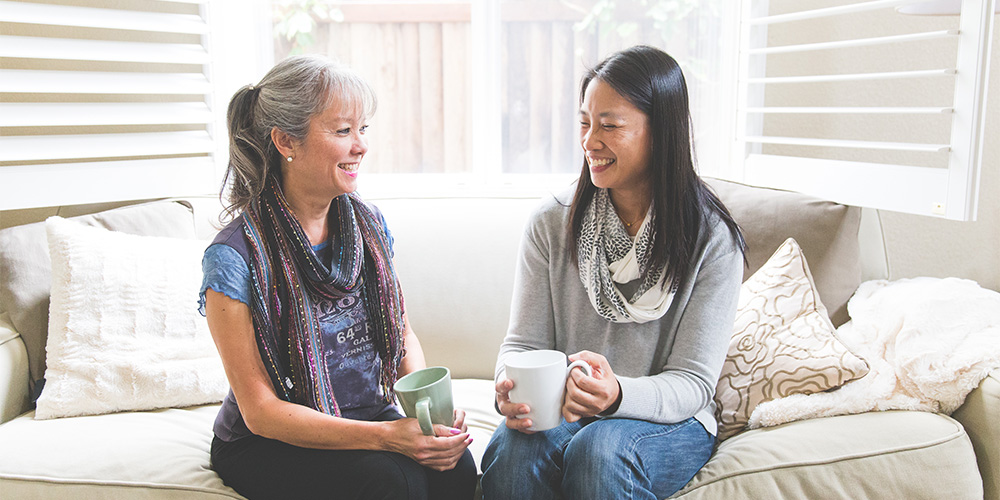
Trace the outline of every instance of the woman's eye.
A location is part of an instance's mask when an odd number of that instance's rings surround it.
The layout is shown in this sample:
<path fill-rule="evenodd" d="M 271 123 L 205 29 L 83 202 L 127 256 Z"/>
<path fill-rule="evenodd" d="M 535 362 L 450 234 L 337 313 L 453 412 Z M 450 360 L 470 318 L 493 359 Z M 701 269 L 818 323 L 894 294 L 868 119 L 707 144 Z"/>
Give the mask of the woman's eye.
<path fill-rule="evenodd" d="M 370 127 L 367 125 L 363 125 L 365 126 L 361 126 L 359 130 L 361 134 L 364 134 L 367 130 Z"/>
<path fill-rule="evenodd" d="M 344 128 L 336 131 L 336 133 L 342 135 L 346 135 L 350 133 L 350 128 Z"/>

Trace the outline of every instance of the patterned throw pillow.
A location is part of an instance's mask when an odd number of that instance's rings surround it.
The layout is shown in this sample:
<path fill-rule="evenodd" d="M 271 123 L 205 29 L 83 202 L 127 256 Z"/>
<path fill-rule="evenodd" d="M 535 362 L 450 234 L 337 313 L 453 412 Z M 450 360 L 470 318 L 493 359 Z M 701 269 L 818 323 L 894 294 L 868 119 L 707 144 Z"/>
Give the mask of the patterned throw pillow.
<path fill-rule="evenodd" d="M 720 441 L 732 436 L 745 428 L 751 414 L 758 404 L 793 394 L 820 392 L 836 388 L 867 373 L 869 368 L 864 361 L 850 352 L 839 340 L 818 295 L 801 249 L 794 239 L 788 238 L 775 252 L 766 263 L 742 285 L 733 335 L 726 360 L 717 386 L 715 399 Z"/>

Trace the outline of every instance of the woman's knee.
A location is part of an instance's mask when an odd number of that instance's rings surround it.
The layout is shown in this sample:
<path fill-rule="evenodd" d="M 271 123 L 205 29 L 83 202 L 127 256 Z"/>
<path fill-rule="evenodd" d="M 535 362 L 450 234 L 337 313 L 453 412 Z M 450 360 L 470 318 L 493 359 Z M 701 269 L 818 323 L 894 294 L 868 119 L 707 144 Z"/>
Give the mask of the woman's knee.
<path fill-rule="evenodd" d="M 611 488 L 618 491 L 630 491 L 628 498 L 644 498 L 645 492 L 657 497 L 668 496 L 683 487 L 708 459 L 715 439 L 694 419 L 674 424 L 660 424 L 628 419 L 607 419 L 595 422 L 582 430 L 567 447 L 564 460 L 566 469 L 564 485 L 568 495 L 572 489 L 577 498 L 590 498 L 585 491 Z M 600 478 L 600 484 L 588 484 L 588 478 Z M 603 498 L 600 493 L 593 498 Z"/>
<path fill-rule="evenodd" d="M 544 432 L 526 434 L 501 426 L 494 434 L 484 454 L 482 463 L 483 475 L 481 479 L 484 491 L 492 492 L 495 497 L 499 492 L 510 493 L 523 486 L 525 490 L 544 488 L 548 485 L 558 485 L 561 473 L 562 455 L 565 445 L 572 437 L 572 430 L 563 426 Z"/>
<path fill-rule="evenodd" d="M 613 419 L 597 420 L 585 427 L 578 433 L 566 448 L 564 459 L 567 471 L 574 469 L 586 469 L 582 473 L 591 477 L 599 478 L 600 476 L 589 476 L 594 472 L 606 471 L 610 466 L 617 466 L 632 459 L 630 447 L 624 441 L 623 430 L 620 425 L 621 420 Z"/>
<path fill-rule="evenodd" d="M 424 468 L 412 460 L 400 454 L 388 452 L 372 452 L 361 457 L 353 473 L 356 479 L 360 498 L 422 499 L 427 497 L 428 486 L 426 474 Z"/>

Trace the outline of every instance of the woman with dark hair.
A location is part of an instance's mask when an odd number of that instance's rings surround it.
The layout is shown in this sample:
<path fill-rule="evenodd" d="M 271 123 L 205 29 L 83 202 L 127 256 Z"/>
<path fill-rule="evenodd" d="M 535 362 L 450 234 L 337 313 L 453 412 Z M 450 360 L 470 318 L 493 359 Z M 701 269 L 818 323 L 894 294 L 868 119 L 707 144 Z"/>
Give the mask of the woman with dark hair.
<path fill-rule="evenodd" d="M 403 309 L 403 298 L 393 265 L 392 237 L 380 212 L 355 194 L 360 163 L 368 148 L 364 134 L 376 103 L 370 85 L 346 68 L 314 55 L 284 59 L 258 83 L 238 90 L 229 104 L 230 161 L 226 176 L 229 196 L 228 214 L 236 216 L 205 251 L 202 305 L 231 386 L 215 422 L 211 453 L 212 467 L 226 483 L 247 498 L 440 499 L 470 499 L 476 487 L 476 473 L 463 411 L 457 410 L 452 428 L 436 424 L 434 436 L 424 436 L 415 418 L 404 418 L 392 402 L 394 381 L 425 365 L 422 350 Z"/>
<path fill-rule="evenodd" d="M 484 455 L 482 485 L 486 500 L 555 498 L 588 499 L 665 498 L 682 488 L 708 460 L 715 445 L 714 392 L 728 347 L 744 264 L 744 245 L 740 230 L 720 200 L 711 192 L 694 170 L 687 88 L 677 61 L 655 47 L 639 46 L 614 54 L 584 75 L 580 97 L 580 140 L 586 156 L 575 191 L 544 203 L 531 219 L 522 242 L 509 328 L 497 362 L 496 404 L 507 422 L 496 431 Z M 548 431 L 530 432 L 529 405 L 510 401 L 509 393 L 515 384 L 504 375 L 505 360 L 515 352 L 550 348 L 572 354 L 570 360 L 584 360 L 592 367 L 592 377 L 576 369 L 567 380 L 562 412 L 566 423 Z"/>

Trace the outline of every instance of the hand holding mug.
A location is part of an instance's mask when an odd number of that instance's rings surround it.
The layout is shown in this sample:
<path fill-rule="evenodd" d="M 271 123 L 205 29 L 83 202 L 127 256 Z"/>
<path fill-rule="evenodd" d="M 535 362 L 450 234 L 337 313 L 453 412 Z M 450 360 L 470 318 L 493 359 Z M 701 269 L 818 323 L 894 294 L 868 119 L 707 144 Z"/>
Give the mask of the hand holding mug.
<path fill-rule="evenodd" d="M 506 425 L 509 429 L 531 434 L 533 431 L 528 430 L 533 424 L 530 418 L 518 417 L 528 414 L 530 410 L 529 405 L 522 403 L 512 403 L 509 398 L 509 393 L 513 386 L 513 382 L 507 378 L 495 384 L 497 406 L 500 413 L 506 417 Z"/>
<path fill-rule="evenodd" d="M 574 422 L 582 418 L 595 416 L 611 407 L 618 399 L 620 392 L 620 386 L 605 356 L 588 351 L 582 351 L 569 357 L 572 362 L 582 361 L 587 363 L 592 369 L 592 376 L 585 376 L 581 373 L 571 374 L 568 380 L 565 401 L 562 410 L 563 416 L 567 422 Z"/>
<path fill-rule="evenodd" d="M 385 449 L 407 456 L 422 465 L 440 471 L 446 471 L 454 468 L 472 441 L 471 435 L 457 427 L 453 428 L 438 424 L 433 424 L 434 436 L 424 435 L 418 421 L 414 418 L 405 418 L 384 423 L 392 430 L 386 435 Z"/>
<path fill-rule="evenodd" d="M 543 431 L 556 427 L 562 423 L 562 408 L 567 386 L 567 378 L 573 374 L 575 368 L 580 368 L 588 377 L 591 373 L 591 366 L 584 360 L 575 361 L 567 366 L 567 358 L 563 352 L 552 350 L 534 350 L 516 353 L 508 357 L 505 362 L 507 380 L 497 383 L 497 399 L 503 413 L 507 416 L 507 426 L 512 429 L 523 431 Z M 520 424 L 511 420 L 526 420 Z"/>
<path fill-rule="evenodd" d="M 435 435 L 434 424 L 448 426 L 453 424 L 456 417 L 453 407 L 450 371 L 445 367 L 437 366 L 415 371 L 397 380 L 393 388 L 405 414 L 409 417 L 416 418 L 424 435 L 431 436 Z"/>

